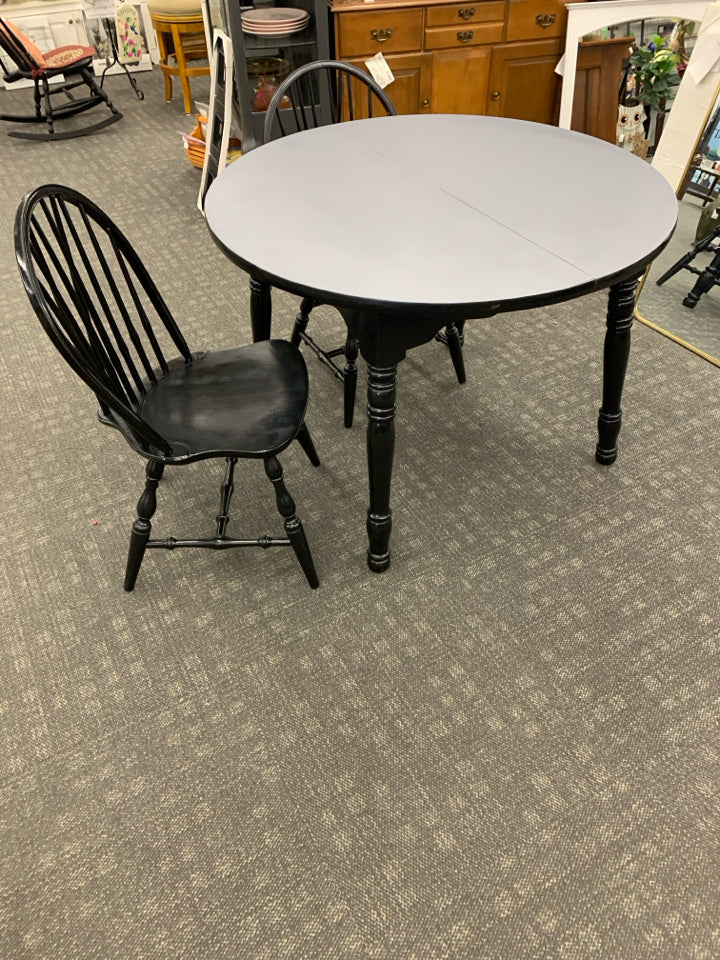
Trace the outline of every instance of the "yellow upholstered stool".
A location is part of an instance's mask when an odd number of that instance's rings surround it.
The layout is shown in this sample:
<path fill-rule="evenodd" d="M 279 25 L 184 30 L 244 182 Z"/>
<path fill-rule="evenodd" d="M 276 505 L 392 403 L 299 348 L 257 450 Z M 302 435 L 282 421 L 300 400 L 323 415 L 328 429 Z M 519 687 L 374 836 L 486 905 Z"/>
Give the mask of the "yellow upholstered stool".
<path fill-rule="evenodd" d="M 179 77 L 183 93 L 185 112 L 190 115 L 193 111 L 189 80 L 190 76 L 210 75 L 209 57 L 202 14 L 194 2 L 166 0 L 157 0 L 148 4 L 153 26 L 156 32 L 160 56 L 160 66 L 164 74 L 166 101 L 172 100 L 172 77 Z M 207 60 L 209 65 L 199 66 L 189 66 L 189 61 Z"/>

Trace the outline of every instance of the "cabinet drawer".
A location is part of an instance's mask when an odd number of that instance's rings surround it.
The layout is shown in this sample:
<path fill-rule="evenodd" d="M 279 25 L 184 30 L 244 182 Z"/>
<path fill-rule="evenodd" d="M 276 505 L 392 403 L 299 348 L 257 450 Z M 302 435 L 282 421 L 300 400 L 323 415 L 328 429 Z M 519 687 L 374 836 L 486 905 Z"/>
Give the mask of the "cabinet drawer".
<path fill-rule="evenodd" d="M 501 21 L 505 20 L 505 0 L 481 0 L 479 2 L 430 7 L 426 8 L 426 27 L 452 26 L 456 24 Z"/>
<path fill-rule="evenodd" d="M 485 23 L 427 29 L 425 33 L 425 50 L 435 50 L 498 43 L 502 41 L 504 24 L 502 20 L 494 23 Z"/>
<path fill-rule="evenodd" d="M 509 41 L 551 38 L 565 35 L 567 20 L 567 11 L 565 5 L 557 0 L 509 0 L 507 39 Z"/>
<path fill-rule="evenodd" d="M 423 9 L 399 10 L 356 12 L 341 14 L 339 18 L 339 40 L 340 56 L 344 58 L 352 56 L 373 55 L 379 51 L 385 53 L 421 50 L 423 29 Z"/>

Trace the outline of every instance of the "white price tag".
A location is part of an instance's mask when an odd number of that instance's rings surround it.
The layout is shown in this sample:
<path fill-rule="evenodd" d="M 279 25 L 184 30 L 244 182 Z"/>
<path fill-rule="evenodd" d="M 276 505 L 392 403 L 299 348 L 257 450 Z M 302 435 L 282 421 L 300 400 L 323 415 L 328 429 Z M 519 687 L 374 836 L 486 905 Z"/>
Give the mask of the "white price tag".
<path fill-rule="evenodd" d="M 382 52 L 379 52 L 365 63 L 371 75 L 378 85 L 383 89 L 393 82 L 395 78 Z"/>

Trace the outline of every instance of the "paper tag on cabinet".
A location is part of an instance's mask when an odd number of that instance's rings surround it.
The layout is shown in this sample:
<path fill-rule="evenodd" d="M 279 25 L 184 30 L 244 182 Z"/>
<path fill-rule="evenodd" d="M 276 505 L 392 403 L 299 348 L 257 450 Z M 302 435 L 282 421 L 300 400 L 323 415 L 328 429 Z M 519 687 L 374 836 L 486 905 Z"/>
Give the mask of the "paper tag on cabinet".
<path fill-rule="evenodd" d="M 382 52 L 379 52 L 370 59 L 365 61 L 365 63 L 371 75 L 378 85 L 383 89 L 393 82 L 395 78 Z"/>

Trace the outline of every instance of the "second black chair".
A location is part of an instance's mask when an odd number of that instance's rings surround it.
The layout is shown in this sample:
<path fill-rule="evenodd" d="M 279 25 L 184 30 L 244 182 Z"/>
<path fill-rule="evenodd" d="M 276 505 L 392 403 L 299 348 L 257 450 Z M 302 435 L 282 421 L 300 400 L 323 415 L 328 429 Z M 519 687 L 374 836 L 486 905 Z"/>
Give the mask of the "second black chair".
<path fill-rule="evenodd" d="M 332 123 L 386 115 L 394 117 L 397 113 L 389 97 L 372 76 L 351 63 L 327 60 L 309 63 L 297 68 L 281 83 L 270 102 L 266 113 L 263 139 L 265 144 L 278 137 Z M 290 341 L 296 345 L 306 344 L 316 356 L 344 385 L 344 425 L 352 427 L 357 381 L 358 341 L 349 333 L 343 346 L 328 350 L 323 349 L 307 332 L 310 313 L 320 302 L 308 296 L 302 300 Z M 456 325 L 449 325 L 437 338 L 448 345 L 458 381 L 463 384 L 466 378 L 462 349 L 463 333 Z M 334 361 L 339 357 L 345 358 L 343 367 Z"/>

